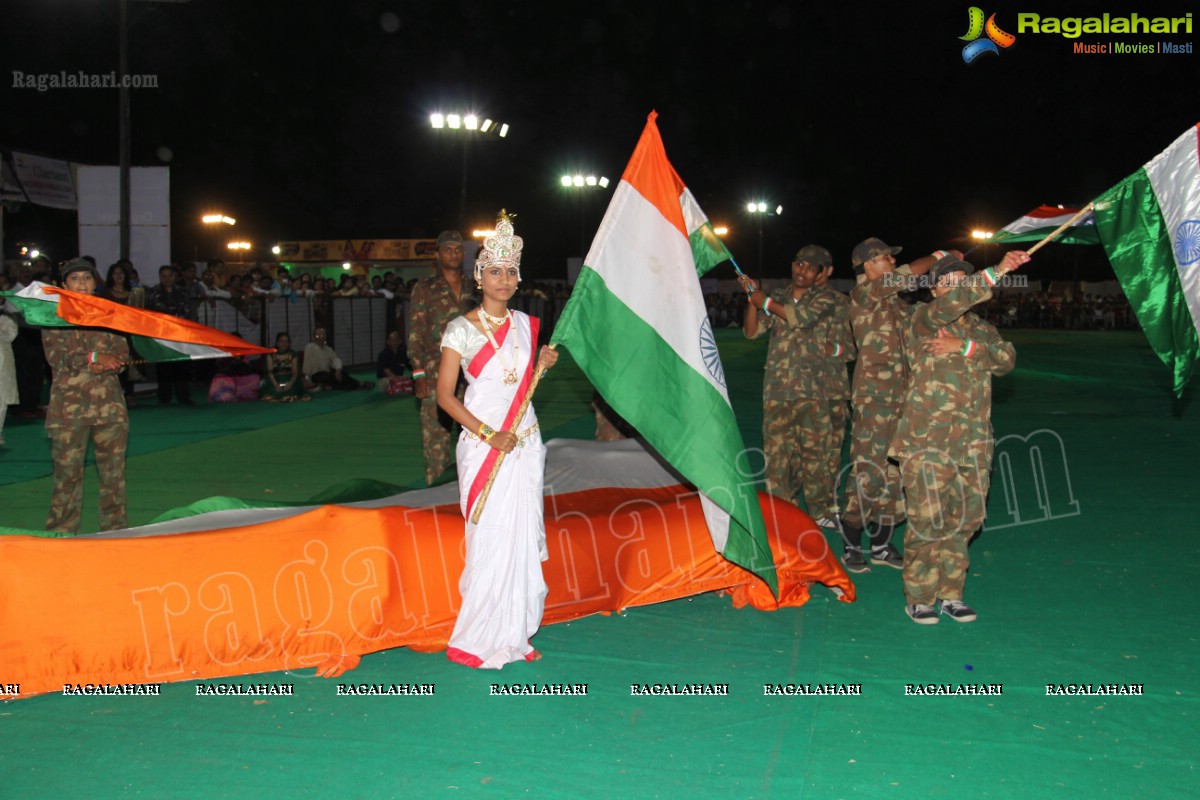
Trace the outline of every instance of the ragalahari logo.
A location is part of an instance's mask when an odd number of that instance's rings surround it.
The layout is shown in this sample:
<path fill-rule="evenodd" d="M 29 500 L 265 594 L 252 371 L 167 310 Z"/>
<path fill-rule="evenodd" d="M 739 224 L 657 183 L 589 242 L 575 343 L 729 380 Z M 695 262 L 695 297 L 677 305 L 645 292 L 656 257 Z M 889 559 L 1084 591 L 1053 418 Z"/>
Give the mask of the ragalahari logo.
<path fill-rule="evenodd" d="M 985 53 L 999 54 L 1000 47 L 1006 49 L 1015 43 L 1016 37 L 1002 30 L 995 22 L 995 13 L 988 17 L 985 24 L 985 16 L 982 8 L 971 6 L 968 12 L 968 32 L 958 39 L 969 42 L 963 49 L 962 56 L 965 63 L 969 64 Z M 987 38 L 980 38 L 985 32 Z"/>

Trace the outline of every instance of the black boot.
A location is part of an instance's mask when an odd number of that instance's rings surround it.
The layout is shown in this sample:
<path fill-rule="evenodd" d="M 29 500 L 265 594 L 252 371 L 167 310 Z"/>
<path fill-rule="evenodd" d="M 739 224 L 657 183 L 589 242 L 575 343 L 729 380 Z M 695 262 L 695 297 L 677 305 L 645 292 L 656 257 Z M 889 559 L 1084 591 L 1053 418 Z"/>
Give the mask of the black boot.
<path fill-rule="evenodd" d="M 870 553 L 870 560 L 872 564 L 885 565 L 897 569 L 903 569 L 904 563 L 903 557 L 891 543 L 895 528 L 893 524 L 874 523 L 869 529 L 871 546 Z"/>
<path fill-rule="evenodd" d="M 864 557 L 861 544 L 863 527 L 842 520 L 841 533 L 844 543 L 843 562 L 847 571 L 855 573 L 862 573 L 871 571 Z"/>

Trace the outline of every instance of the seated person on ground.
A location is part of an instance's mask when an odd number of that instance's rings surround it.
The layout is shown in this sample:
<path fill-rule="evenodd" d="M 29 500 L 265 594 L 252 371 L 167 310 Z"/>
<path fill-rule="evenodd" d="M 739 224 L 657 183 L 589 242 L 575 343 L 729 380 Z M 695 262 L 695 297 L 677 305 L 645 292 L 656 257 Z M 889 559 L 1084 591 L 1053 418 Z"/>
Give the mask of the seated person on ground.
<path fill-rule="evenodd" d="M 313 341 L 305 346 L 303 362 L 304 384 L 311 391 L 319 391 L 326 388 L 333 388 L 345 390 L 352 390 L 362 388 L 373 388 L 374 382 L 359 382 L 344 372 L 342 361 L 327 342 L 327 334 L 324 326 L 318 326 L 313 333 Z"/>
<path fill-rule="evenodd" d="M 385 348 L 380 352 L 377 361 L 377 377 L 381 379 L 380 384 L 383 391 L 388 395 L 407 394 L 412 394 L 414 389 L 412 376 L 406 377 L 405 373 L 411 371 L 411 365 L 403 348 L 400 333 L 392 330 L 387 336 Z"/>

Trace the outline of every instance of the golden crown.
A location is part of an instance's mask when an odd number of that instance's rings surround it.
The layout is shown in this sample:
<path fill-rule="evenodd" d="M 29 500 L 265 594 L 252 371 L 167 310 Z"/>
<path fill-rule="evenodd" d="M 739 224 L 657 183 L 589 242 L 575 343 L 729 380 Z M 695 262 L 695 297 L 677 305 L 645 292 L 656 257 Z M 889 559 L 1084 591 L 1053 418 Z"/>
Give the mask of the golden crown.
<path fill-rule="evenodd" d="M 483 247 L 476 260 L 475 273 L 477 280 L 481 278 L 483 270 L 495 266 L 504 268 L 515 267 L 519 270 L 523 241 L 521 237 L 515 235 L 512 220 L 516 215 L 511 215 L 503 208 L 498 215 L 495 234 L 485 238 Z"/>

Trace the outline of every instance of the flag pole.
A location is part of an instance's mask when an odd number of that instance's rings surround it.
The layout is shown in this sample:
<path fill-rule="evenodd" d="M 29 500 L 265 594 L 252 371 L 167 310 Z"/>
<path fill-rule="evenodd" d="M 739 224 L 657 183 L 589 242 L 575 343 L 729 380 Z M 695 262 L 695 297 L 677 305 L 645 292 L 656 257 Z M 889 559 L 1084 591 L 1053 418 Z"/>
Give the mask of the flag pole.
<path fill-rule="evenodd" d="M 470 520 L 472 524 L 478 524 L 481 514 L 499 470 L 507 453 L 500 452 L 494 464 L 487 481 L 473 509 Z M 515 434 L 529 407 L 535 391 L 546 371 L 539 368 L 535 373 L 529 389 L 516 414 L 509 432 Z M 556 350 L 556 344 L 552 343 L 548 347 Z"/>
<path fill-rule="evenodd" d="M 746 277 L 746 275 L 737 263 L 735 259 L 730 254 L 729 259 L 730 263 L 732 264 L 738 276 Z M 752 292 L 748 291 L 746 293 L 748 297 Z"/>
<path fill-rule="evenodd" d="M 1084 206 L 1080 211 L 1026 251 L 1028 255 L 1031 255 L 1043 246 L 1059 236 L 1063 232 L 1094 210 L 1095 203 L 1093 201 Z"/>

